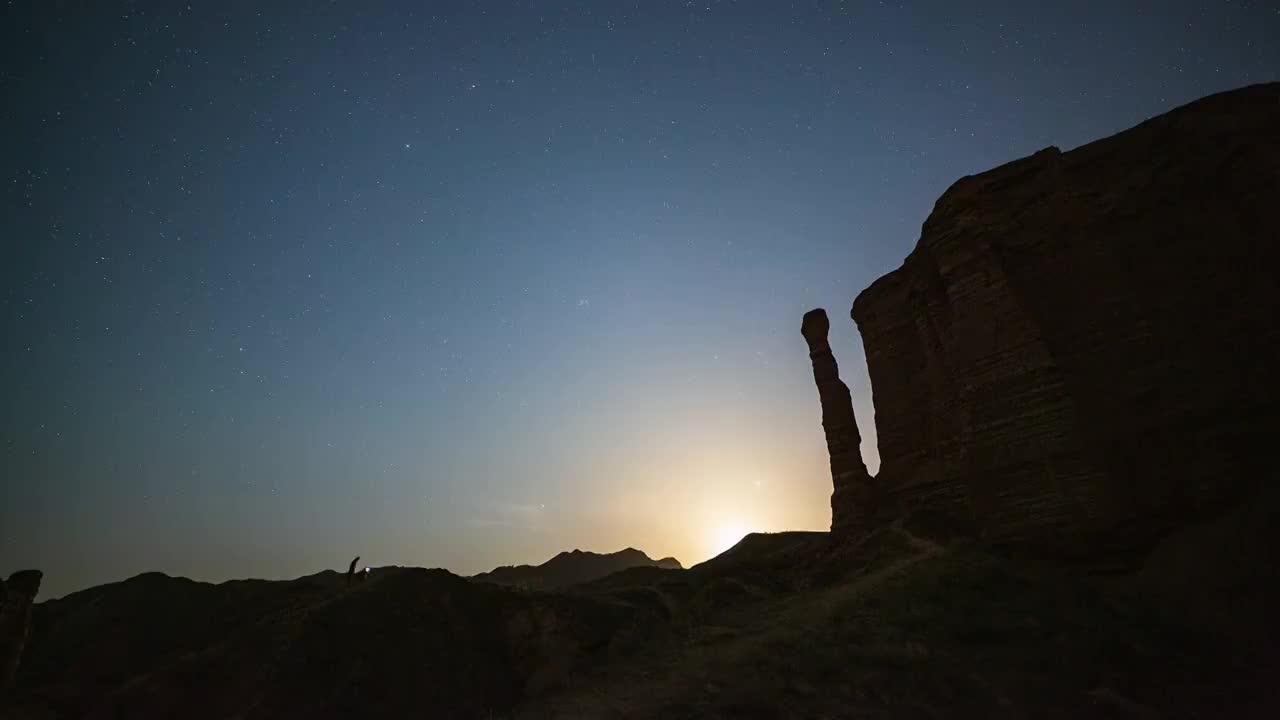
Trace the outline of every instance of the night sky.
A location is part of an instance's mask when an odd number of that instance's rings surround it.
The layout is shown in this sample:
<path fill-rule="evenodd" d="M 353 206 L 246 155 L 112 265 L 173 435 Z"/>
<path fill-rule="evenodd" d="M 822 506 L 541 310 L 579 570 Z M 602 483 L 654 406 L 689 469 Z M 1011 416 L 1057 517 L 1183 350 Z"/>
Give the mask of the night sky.
<path fill-rule="evenodd" d="M 348 563 L 442 566 L 463 574 L 547 558 L 566 548 L 612 551 L 628 546 L 693 564 L 750 530 L 826 529 L 831 489 L 817 397 L 799 324 L 803 311 L 824 305 L 833 317 L 833 346 L 855 400 L 869 466 L 878 467 L 865 362 L 847 310 L 859 290 L 903 261 L 936 197 L 955 180 L 1055 144 L 1067 150 L 1209 93 L 1280 78 L 1280 13 L 1273 2 L 1026 3 L 887 2 L 633 3 L 221 2 L 18 2 L 0 9 L 0 162 L 4 183 L 0 220 L 0 575 L 27 566 L 45 570 L 44 598 L 153 569 L 208 580 L 293 577 Z"/>

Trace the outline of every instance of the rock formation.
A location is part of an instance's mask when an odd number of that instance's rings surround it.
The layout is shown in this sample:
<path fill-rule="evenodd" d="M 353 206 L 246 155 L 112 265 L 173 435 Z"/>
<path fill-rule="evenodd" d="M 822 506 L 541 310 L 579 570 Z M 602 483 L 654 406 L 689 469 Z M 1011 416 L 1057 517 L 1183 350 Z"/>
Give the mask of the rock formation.
<path fill-rule="evenodd" d="M 1271 377 L 1280 360 L 1280 286 L 1275 276 L 1280 257 L 1275 209 L 1280 199 L 1280 84 L 1272 83 L 1211 96 L 1065 154 L 1054 148 L 959 181 L 940 198 L 903 266 L 876 281 L 856 298 L 850 313 L 862 335 L 874 396 L 881 469 L 877 479 L 889 502 L 937 511 L 964 523 L 991 541 L 1023 544 L 1070 556 L 1095 556 L 1143 546 L 1178 524 L 1241 497 L 1273 474 L 1272 442 L 1280 421 L 1280 384 Z M 827 429 L 834 473 L 850 446 Z M 838 502 L 833 527 L 855 520 L 859 511 Z M 847 403 L 830 380 L 823 395 L 824 425 L 829 403 Z"/>
<path fill-rule="evenodd" d="M 861 455 L 860 446 L 861 440 L 854 414 L 849 390 L 839 376 L 838 366 L 828 342 L 829 321 L 824 309 L 816 309 L 804 314 L 801 331 L 808 345 L 822 410 L 822 423 L 828 448 L 834 489 L 832 497 L 832 531 L 843 531 L 855 528 L 874 508 L 875 502 L 873 482 L 867 471 Z"/>
<path fill-rule="evenodd" d="M 37 570 L 25 570 L 13 573 L 7 581 L 0 580 L 0 692 L 7 690 L 15 677 L 30 628 L 32 603 L 38 592 L 43 573 Z"/>

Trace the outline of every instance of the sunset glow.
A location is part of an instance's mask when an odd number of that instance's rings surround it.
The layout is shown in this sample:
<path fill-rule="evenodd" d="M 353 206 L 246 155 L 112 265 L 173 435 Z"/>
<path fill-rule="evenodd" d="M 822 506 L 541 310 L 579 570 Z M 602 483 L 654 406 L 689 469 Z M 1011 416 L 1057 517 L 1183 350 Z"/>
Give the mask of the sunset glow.
<path fill-rule="evenodd" d="M 711 545 L 714 556 L 727 551 L 735 545 L 746 535 L 753 531 L 744 523 L 737 520 L 731 520 L 714 528 Z"/>

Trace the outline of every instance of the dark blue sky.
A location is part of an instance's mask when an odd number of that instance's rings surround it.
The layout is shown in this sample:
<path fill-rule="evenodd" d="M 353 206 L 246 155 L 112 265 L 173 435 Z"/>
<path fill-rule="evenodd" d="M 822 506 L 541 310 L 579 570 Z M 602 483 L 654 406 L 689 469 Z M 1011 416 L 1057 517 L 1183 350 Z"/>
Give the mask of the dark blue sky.
<path fill-rule="evenodd" d="M 876 467 L 869 387 L 848 307 L 859 290 L 903 260 L 936 198 L 952 181 L 1052 145 L 1070 149 L 1212 92 L 1280 78 L 1280 14 L 1273 2 L 1160 2 L 984 3 L 925 2 L 741 3 L 96 2 L 26 1 L 0 8 L 0 161 L 4 182 L 0 221 L 0 389 L 0 575 L 28 565 L 45 569 L 47 596 L 153 569 L 205 579 L 296 576 L 363 556 L 368 563 L 443 566 L 468 574 L 500 564 L 542 561 L 561 549 L 639 549 L 699 562 L 744 531 L 827 527 L 830 489 L 817 400 L 798 323 L 804 310 L 825 305 L 834 319 L 833 343 L 858 407 L 870 465 Z"/>

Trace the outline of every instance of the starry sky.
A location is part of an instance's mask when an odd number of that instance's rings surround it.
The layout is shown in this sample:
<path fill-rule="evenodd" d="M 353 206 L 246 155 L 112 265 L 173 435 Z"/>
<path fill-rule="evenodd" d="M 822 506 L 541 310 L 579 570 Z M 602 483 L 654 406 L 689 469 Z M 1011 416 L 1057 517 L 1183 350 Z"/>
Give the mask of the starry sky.
<path fill-rule="evenodd" d="M 713 555 L 748 530 L 826 529 L 831 491 L 816 392 L 799 326 L 803 311 L 824 305 L 833 317 L 832 343 L 855 401 L 869 467 L 878 467 L 866 366 L 847 309 L 860 289 L 902 262 L 937 196 L 953 181 L 1051 145 L 1072 148 L 1209 93 L 1280 78 L 1280 14 L 1272 2 L 613 2 L 70 2 L 11 0 L 0 11 L 0 167 L 4 179 L 0 231 L 0 575 L 30 565 L 46 571 L 45 598 L 154 569 L 201 579 L 294 577 L 349 562 L 438 566 L 469 574 L 503 564 L 539 562 L 566 548 L 611 551 L 630 546 L 691 564 Z"/>

